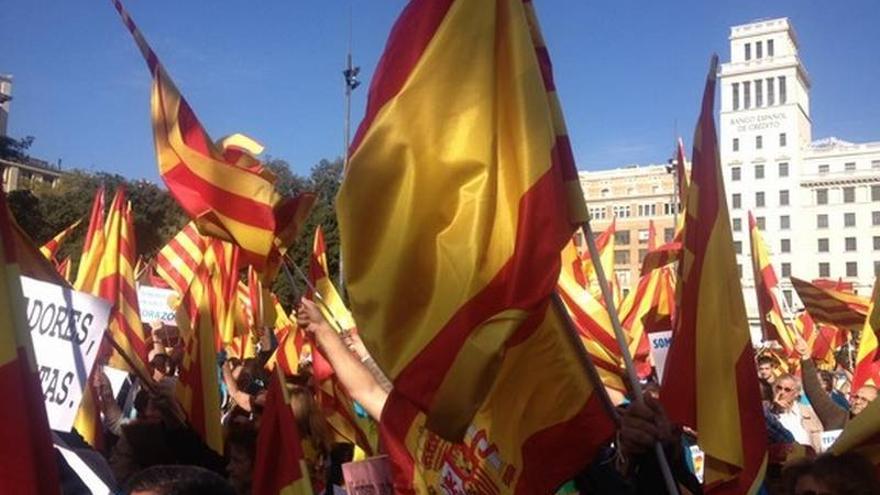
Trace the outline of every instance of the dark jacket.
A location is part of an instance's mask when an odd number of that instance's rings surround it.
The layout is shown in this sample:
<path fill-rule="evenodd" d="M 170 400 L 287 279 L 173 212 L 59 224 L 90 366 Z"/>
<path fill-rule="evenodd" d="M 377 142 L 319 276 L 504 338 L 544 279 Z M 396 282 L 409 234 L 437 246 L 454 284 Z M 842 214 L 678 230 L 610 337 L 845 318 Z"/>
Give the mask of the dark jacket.
<path fill-rule="evenodd" d="M 817 375 L 817 369 L 814 363 L 811 359 L 801 360 L 803 389 L 815 412 L 824 427 L 825 431 L 830 430 L 843 429 L 848 420 L 850 415 L 848 410 L 839 406 L 824 389 Z"/>

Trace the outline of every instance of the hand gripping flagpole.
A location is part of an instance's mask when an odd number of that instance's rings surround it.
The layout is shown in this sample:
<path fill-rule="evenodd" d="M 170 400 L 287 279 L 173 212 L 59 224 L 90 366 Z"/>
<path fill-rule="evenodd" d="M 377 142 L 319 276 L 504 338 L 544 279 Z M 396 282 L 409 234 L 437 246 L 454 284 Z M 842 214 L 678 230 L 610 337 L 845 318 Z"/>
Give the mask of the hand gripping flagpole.
<path fill-rule="evenodd" d="M 583 230 L 590 255 L 605 304 L 625 366 L 626 371 L 631 390 L 636 402 L 643 403 L 644 399 L 628 344 L 621 325 L 613 300 L 612 294 L 600 258 L 589 220 L 582 223 Z M 679 495 L 677 485 L 672 475 L 667 458 L 659 441 L 654 444 L 654 448 L 669 495 Z"/>
<path fill-rule="evenodd" d="M 289 264 L 293 266 L 297 273 L 303 280 L 312 293 L 315 300 L 328 314 L 337 328 L 339 333 L 345 333 L 346 331 L 342 325 L 336 318 L 336 317 L 316 288 L 295 262 L 287 256 L 285 255 L 282 264 L 283 269 L 292 287 L 295 287 L 295 281 L 287 265 Z"/>

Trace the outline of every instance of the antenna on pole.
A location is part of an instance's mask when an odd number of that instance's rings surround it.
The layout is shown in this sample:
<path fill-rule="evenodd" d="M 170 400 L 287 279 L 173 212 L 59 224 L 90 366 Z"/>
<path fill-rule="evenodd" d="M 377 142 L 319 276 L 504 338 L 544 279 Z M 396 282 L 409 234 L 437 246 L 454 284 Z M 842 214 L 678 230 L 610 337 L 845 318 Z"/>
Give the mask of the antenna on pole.
<path fill-rule="evenodd" d="M 353 90 L 357 88 L 360 84 L 358 77 L 361 68 L 353 65 L 352 48 L 352 4 L 349 2 L 348 31 L 348 35 L 346 61 L 345 69 L 343 70 L 344 82 L 344 99 L 345 103 L 344 128 L 343 165 L 342 177 L 344 177 L 349 165 L 349 155 L 351 120 L 351 95 Z M 342 252 L 340 248 L 339 255 L 339 276 L 338 285 L 340 289 L 340 293 L 345 297 L 345 290 L 344 273 Z"/>

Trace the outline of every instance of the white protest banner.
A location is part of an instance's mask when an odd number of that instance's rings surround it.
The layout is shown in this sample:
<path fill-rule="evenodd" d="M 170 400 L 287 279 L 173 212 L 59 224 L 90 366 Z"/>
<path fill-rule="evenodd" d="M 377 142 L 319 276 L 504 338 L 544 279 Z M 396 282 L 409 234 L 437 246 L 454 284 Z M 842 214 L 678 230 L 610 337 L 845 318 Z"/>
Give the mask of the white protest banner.
<path fill-rule="evenodd" d="M 821 451 L 824 452 L 828 450 L 834 443 L 844 430 L 841 429 L 837 429 L 833 430 L 829 430 L 825 431 L 821 434 Z"/>
<path fill-rule="evenodd" d="M 672 341 L 672 330 L 664 331 L 652 332 L 648 334 L 651 355 L 656 368 L 658 381 L 662 383 L 664 367 L 667 354 Z"/>
<path fill-rule="evenodd" d="M 67 431 L 71 429 L 90 372 L 94 364 L 108 321 L 111 305 L 107 302 L 93 296 L 22 276 L 21 280 L 26 306 L 27 323 L 31 336 L 50 426 L 53 430 Z"/>
<path fill-rule="evenodd" d="M 139 308 L 141 321 L 147 325 L 155 321 L 160 321 L 167 325 L 176 326 L 175 312 L 170 305 L 170 300 L 176 297 L 176 292 L 172 290 L 143 285 L 139 285 L 137 289 Z"/>

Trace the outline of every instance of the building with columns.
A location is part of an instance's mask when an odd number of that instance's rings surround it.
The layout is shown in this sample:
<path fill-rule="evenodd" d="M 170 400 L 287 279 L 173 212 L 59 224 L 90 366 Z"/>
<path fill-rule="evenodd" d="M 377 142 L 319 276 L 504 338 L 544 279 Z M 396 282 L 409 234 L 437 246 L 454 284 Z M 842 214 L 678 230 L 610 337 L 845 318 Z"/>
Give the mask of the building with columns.
<path fill-rule="evenodd" d="M 721 107 L 719 117 L 719 146 L 736 250 L 741 268 L 746 303 L 750 315 L 757 314 L 749 245 L 748 212 L 752 211 L 764 235 L 780 280 L 781 294 L 789 306 L 800 307 L 788 277 L 793 276 L 803 279 L 830 278 L 852 282 L 859 293 L 870 293 L 876 273 L 880 273 L 880 142 L 852 143 L 833 137 L 814 139 L 810 109 L 811 79 L 799 56 L 799 43 L 791 22 L 785 18 L 758 21 L 733 27 L 730 31 L 730 60 L 721 66 L 719 77 Z"/>

